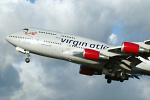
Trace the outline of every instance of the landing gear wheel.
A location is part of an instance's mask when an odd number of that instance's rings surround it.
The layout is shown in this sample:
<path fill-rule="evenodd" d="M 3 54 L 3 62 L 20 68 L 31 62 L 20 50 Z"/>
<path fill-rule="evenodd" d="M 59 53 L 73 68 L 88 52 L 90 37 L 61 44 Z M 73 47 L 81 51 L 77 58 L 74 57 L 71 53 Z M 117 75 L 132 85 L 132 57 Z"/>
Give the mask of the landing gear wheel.
<path fill-rule="evenodd" d="M 119 79 L 121 77 L 121 73 L 116 73 L 116 77 Z"/>
<path fill-rule="evenodd" d="M 29 60 L 31 59 L 27 58 L 25 59 L 26 63 L 29 63 L 31 61 Z"/>
<path fill-rule="evenodd" d="M 30 62 L 29 55 L 30 57 L 30 52 L 28 51 L 26 51 L 27 56 L 25 60 L 26 63 L 29 63 Z"/>
<path fill-rule="evenodd" d="M 109 85 L 111 83 L 111 79 L 108 79 L 107 82 Z"/>
<path fill-rule="evenodd" d="M 120 82 L 124 82 L 125 81 L 121 79 Z"/>

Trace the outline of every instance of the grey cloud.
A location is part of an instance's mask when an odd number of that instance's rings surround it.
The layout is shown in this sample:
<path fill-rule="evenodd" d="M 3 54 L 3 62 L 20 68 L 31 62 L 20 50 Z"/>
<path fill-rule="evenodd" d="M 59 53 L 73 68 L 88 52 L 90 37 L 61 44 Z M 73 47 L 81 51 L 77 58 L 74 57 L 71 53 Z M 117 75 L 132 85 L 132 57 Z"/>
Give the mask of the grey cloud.
<path fill-rule="evenodd" d="M 9 67 L 2 72 L 1 70 L 0 79 L 0 99 L 7 100 L 13 95 L 14 95 L 15 91 L 19 90 L 21 88 L 22 84 L 21 82 L 20 84 L 20 79 L 18 74 L 16 70 L 11 66 Z"/>
<path fill-rule="evenodd" d="M 15 92 L 21 88 L 22 84 L 20 81 L 20 78 L 17 71 L 16 70 L 11 64 L 14 60 L 15 62 L 15 58 L 13 50 L 11 50 L 11 46 L 8 46 L 4 43 L 0 43 L 0 59 L 1 57 L 0 64 L 0 99 L 5 100 L 9 100 L 12 95 L 14 95 Z"/>

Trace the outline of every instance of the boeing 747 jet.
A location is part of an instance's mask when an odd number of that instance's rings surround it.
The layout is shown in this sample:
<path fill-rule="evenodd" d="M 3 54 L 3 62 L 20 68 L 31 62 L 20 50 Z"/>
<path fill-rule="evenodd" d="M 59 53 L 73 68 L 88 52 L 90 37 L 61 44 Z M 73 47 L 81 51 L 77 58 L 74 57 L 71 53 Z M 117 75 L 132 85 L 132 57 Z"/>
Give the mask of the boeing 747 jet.
<path fill-rule="evenodd" d="M 80 74 L 92 76 L 93 75 L 101 75 L 103 74 L 107 80 L 107 84 L 112 82 L 112 80 L 117 81 L 124 82 L 122 81 L 127 80 L 130 78 L 135 78 L 139 79 L 139 75 L 146 75 L 150 76 L 150 66 L 146 64 L 146 65 L 141 64 L 144 62 L 139 58 L 141 58 L 147 60 L 150 55 L 150 40 L 149 40 L 142 42 L 135 42 L 133 43 L 129 42 L 125 42 L 120 46 L 115 47 L 104 43 L 77 36 L 75 36 L 58 32 L 39 29 L 30 28 L 26 28 L 19 32 L 10 35 L 5 38 L 8 42 L 16 47 L 16 50 L 27 55 L 25 60 L 28 64 L 30 61 L 29 57 L 31 52 L 32 53 L 39 55 L 58 59 L 65 60 L 71 62 L 76 63 L 81 65 L 80 68 L 79 72 Z"/>

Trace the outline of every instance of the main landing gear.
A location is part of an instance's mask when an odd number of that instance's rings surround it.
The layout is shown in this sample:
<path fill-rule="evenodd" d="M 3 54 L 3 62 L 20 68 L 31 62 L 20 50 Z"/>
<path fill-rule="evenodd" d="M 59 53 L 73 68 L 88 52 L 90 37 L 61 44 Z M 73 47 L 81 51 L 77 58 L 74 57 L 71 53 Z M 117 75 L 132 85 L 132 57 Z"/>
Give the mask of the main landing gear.
<path fill-rule="evenodd" d="M 126 73 L 122 72 L 114 72 L 116 73 L 113 72 L 108 75 L 105 75 L 105 79 L 107 79 L 107 83 L 109 84 L 113 81 L 111 80 L 117 81 L 124 82 L 124 80 L 128 80 L 128 75 Z"/>

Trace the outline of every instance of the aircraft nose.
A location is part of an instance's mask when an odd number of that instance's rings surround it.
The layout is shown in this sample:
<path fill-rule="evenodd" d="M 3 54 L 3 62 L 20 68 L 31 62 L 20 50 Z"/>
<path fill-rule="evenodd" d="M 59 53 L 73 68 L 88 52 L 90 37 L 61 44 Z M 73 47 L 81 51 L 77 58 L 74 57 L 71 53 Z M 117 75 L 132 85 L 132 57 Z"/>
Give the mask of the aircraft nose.
<path fill-rule="evenodd" d="M 7 36 L 6 35 L 5 40 L 9 42 L 9 38 L 11 37 Z"/>
<path fill-rule="evenodd" d="M 12 42 L 12 37 L 10 36 L 6 36 L 5 39 L 7 41 L 10 43 Z"/>

